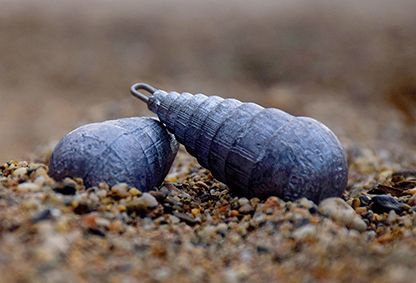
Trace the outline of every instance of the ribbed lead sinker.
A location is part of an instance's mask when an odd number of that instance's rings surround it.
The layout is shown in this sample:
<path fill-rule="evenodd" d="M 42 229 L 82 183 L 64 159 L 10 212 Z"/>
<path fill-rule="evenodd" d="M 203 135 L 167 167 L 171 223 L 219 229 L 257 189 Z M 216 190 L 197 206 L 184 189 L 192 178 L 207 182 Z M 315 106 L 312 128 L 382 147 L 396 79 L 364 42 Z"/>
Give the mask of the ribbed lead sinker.
<path fill-rule="evenodd" d="M 253 103 L 244 103 L 234 99 L 224 99 L 218 96 L 192 95 L 188 93 L 167 92 L 153 88 L 140 88 L 141 84 L 137 84 L 132 87 L 132 94 L 138 97 L 138 89 L 144 89 L 152 93 L 145 100 L 150 110 L 155 113 L 166 126 L 186 148 L 189 153 L 195 156 L 201 165 L 209 169 L 215 178 L 227 184 L 234 193 L 244 196 L 264 198 L 273 195 L 289 200 L 305 197 L 317 203 L 324 198 L 340 196 L 346 188 L 348 173 L 346 157 L 343 148 L 335 135 L 323 124 L 313 119 L 305 117 L 296 117 L 277 109 L 265 108 Z"/>
<path fill-rule="evenodd" d="M 102 181 L 112 185 L 123 182 L 136 187 L 144 191 L 150 190 L 160 185 L 169 171 L 178 149 L 178 144 L 173 136 L 167 132 L 164 126 L 157 120 L 150 118 L 138 118 L 134 117 L 84 125 L 67 134 L 58 144 L 54 150 L 49 163 L 49 174 L 58 181 L 66 177 L 82 177 L 87 187 L 98 185 Z"/>

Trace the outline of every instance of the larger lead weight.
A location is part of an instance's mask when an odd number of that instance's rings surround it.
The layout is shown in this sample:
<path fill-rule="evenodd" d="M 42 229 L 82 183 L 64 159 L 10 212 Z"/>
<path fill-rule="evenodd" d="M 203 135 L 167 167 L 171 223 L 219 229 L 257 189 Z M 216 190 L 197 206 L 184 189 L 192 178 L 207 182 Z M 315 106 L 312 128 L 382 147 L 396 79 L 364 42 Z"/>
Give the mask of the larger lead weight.
<path fill-rule="evenodd" d="M 289 201 L 305 197 L 317 203 L 326 198 L 340 196 L 346 188 L 348 173 L 346 157 L 343 148 L 335 135 L 323 124 L 313 119 L 305 117 L 296 117 L 277 109 L 265 108 L 253 103 L 244 103 L 237 100 L 199 94 L 193 95 L 188 93 L 166 92 L 145 84 L 139 83 L 132 86 L 131 91 L 133 95 L 146 102 L 148 106 L 186 148 L 189 153 L 196 157 L 200 164 L 211 171 L 214 177 L 228 185 L 233 192 L 242 196 L 263 198 L 274 195 Z M 152 94 L 148 97 L 138 91 L 143 89 Z"/>
<path fill-rule="evenodd" d="M 98 185 L 102 181 L 112 185 L 123 182 L 136 187 L 143 191 L 147 191 L 161 184 L 168 172 L 178 150 L 178 144 L 173 136 L 167 132 L 164 126 L 157 120 L 150 118 L 126 118 L 98 123 L 88 124 L 76 129 L 65 136 L 58 144 L 52 154 L 49 165 L 49 174 L 58 181 L 66 177 L 82 177 L 87 187 Z"/>

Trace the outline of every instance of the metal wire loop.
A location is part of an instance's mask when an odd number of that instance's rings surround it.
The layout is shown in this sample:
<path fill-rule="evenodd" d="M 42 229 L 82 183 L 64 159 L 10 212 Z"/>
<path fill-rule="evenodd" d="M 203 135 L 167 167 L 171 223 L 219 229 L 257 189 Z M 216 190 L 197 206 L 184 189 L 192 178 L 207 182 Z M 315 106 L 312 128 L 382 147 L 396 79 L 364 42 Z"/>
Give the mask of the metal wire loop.
<path fill-rule="evenodd" d="M 136 83 L 131 86 L 130 91 L 132 95 L 146 103 L 148 103 L 149 99 L 149 96 L 145 95 L 138 90 L 144 90 L 151 94 L 153 94 L 155 93 L 157 89 L 150 85 L 145 83 Z"/>

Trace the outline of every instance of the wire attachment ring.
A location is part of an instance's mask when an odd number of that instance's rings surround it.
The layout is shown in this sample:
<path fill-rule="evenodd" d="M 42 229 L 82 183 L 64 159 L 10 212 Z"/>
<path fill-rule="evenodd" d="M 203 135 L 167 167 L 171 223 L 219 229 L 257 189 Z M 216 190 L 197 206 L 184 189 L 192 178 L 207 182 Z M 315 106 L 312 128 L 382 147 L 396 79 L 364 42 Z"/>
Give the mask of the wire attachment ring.
<path fill-rule="evenodd" d="M 145 83 L 136 83 L 132 85 L 130 89 L 130 93 L 135 97 L 141 100 L 146 103 L 148 103 L 149 99 L 149 96 L 145 95 L 138 90 L 144 90 L 153 95 L 157 90 L 157 89 L 150 85 Z"/>

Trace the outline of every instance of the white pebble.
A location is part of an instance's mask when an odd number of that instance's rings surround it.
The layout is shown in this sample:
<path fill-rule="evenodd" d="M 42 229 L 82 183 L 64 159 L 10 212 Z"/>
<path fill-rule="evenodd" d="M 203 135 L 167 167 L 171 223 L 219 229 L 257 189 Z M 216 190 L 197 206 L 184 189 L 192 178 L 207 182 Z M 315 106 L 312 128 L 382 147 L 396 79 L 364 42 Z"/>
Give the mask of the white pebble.
<path fill-rule="evenodd" d="M 241 206 L 242 206 L 249 203 L 249 200 L 246 198 L 240 198 L 238 201 L 240 205 Z"/>
<path fill-rule="evenodd" d="M 170 219 L 172 223 L 172 224 L 176 224 L 180 222 L 180 219 L 177 217 L 173 215 L 170 215 Z"/>
<path fill-rule="evenodd" d="M 119 183 L 115 185 L 111 188 L 111 191 L 116 194 L 121 197 L 125 197 L 129 196 L 128 191 L 128 185 L 125 183 Z"/>
<path fill-rule="evenodd" d="M 40 186 L 43 186 L 45 183 L 45 177 L 43 176 L 39 176 L 35 179 L 34 183 Z"/>
<path fill-rule="evenodd" d="M 99 217 L 96 220 L 96 222 L 98 226 L 107 227 L 111 224 L 109 220 L 105 218 Z"/>
<path fill-rule="evenodd" d="M 17 190 L 24 192 L 34 191 L 38 191 L 40 188 L 41 187 L 37 184 L 29 182 L 24 182 L 26 183 L 22 183 L 17 186 Z"/>
<path fill-rule="evenodd" d="M 316 228 L 315 226 L 311 224 L 307 224 L 295 230 L 292 235 L 295 239 L 300 240 L 307 238 L 313 237 L 316 233 Z"/>
<path fill-rule="evenodd" d="M 27 168 L 23 167 L 17 169 L 13 172 L 13 176 L 20 177 L 18 178 L 22 177 L 27 174 Z"/>
<path fill-rule="evenodd" d="M 315 204 L 311 201 L 305 198 L 301 198 L 299 201 L 299 204 L 308 209 L 315 206 Z"/>
<path fill-rule="evenodd" d="M 324 200 L 319 204 L 319 212 L 329 217 L 339 224 L 356 230 L 361 232 L 366 231 L 367 227 L 366 223 L 362 219 L 354 210 L 351 206 L 348 205 L 345 201 L 340 198 L 328 198 Z"/>
<path fill-rule="evenodd" d="M 394 210 L 390 210 L 390 211 L 387 218 L 387 223 L 390 224 L 394 223 L 398 218 L 398 217 L 395 211 Z"/>
<path fill-rule="evenodd" d="M 137 200 L 140 202 L 146 207 L 155 207 L 159 204 L 158 203 L 155 197 L 148 193 L 143 193 L 143 195 Z"/>
<path fill-rule="evenodd" d="M 225 233 L 228 229 L 228 228 L 227 224 L 223 223 L 221 223 L 217 225 L 216 230 L 219 232 Z"/>

